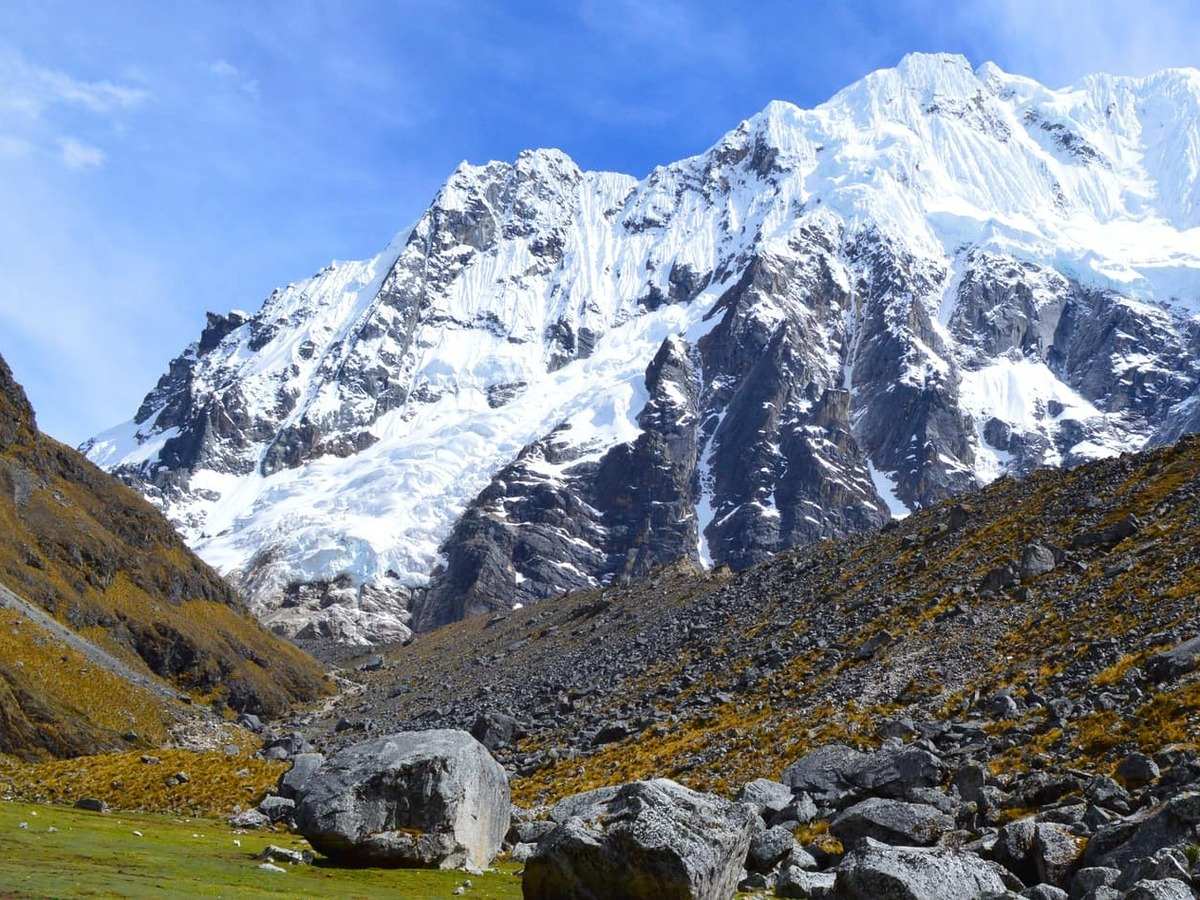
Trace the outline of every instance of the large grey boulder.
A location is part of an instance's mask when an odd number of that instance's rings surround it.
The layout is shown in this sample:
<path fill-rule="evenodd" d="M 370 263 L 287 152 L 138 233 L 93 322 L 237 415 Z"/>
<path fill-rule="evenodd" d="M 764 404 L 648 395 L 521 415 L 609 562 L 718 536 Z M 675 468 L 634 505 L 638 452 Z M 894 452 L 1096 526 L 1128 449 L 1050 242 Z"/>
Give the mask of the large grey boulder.
<path fill-rule="evenodd" d="M 1149 677 L 1156 682 L 1169 681 L 1187 674 L 1200 666 L 1200 635 L 1169 649 L 1156 654 L 1147 659 L 1143 667 Z"/>
<path fill-rule="evenodd" d="M 296 826 L 316 850 L 342 863 L 373 865 L 452 868 L 465 866 L 486 867 L 498 852 L 510 822 L 510 792 L 505 772 L 480 743 L 466 733 L 449 729 L 399 733 L 354 745 L 327 759 L 308 779 L 297 799 Z"/>
<path fill-rule="evenodd" d="M 811 795 L 817 802 L 828 803 L 836 802 L 855 790 L 855 786 L 851 783 L 852 775 L 863 765 L 867 755 L 851 747 L 840 744 L 829 744 L 811 751 L 788 766 L 781 775 L 781 782 L 793 791 L 803 791 Z"/>
<path fill-rule="evenodd" d="M 1182 847 L 1193 842 L 1196 826 L 1200 824 L 1200 792 L 1190 791 L 1176 796 L 1159 806 L 1138 813 L 1128 819 L 1100 829 L 1091 838 L 1086 849 L 1084 864 L 1091 866 L 1102 866 L 1124 869 L 1134 860 L 1153 856 L 1163 848 Z"/>
<path fill-rule="evenodd" d="M 1026 883 L 1037 882 L 1037 866 L 1034 849 L 1036 837 L 1037 822 L 1034 818 L 1028 817 L 1005 824 L 1000 830 L 991 852 L 992 858 L 1006 867 Z"/>
<path fill-rule="evenodd" d="M 1078 837 L 1065 825 L 1048 822 L 1039 822 L 1034 829 L 1033 855 L 1038 878 L 1040 882 L 1066 888 L 1079 863 L 1086 841 Z"/>
<path fill-rule="evenodd" d="M 793 803 L 793 791 L 782 783 L 763 778 L 759 778 L 745 784 L 735 797 L 736 801 L 751 804 L 764 819 L 768 819 Z"/>
<path fill-rule="evenodd" d="M 751 871 L 764 873 L 769 872 L 782 860 L 790 854 L 794 848 L 799 849 L 791 831 L 778 825 L 756 834 L 751 841 L 746 861 L 746 868 Z"/>
<path fill-rule="evenodd" d="M 693 791 L 665 778 L 625 784 L 602 803 L 598 813 L 592 799 L 579 805 L 595 813 L 590 819 L 571 817 L 541 841 L 535 854 L 527 860 L 523 880 L 524 900 L 674 900 L 726 900 L 734 894 L 755 828 L 756 815 L 749 806 Z"/>
<path fill-rule="evenodd" d="M 1143 880 L 1136 883 L 1124 896 L 1123 900 L 1193 900 L 1194 895 L 1186 883 L 1177 879 L 1171 878 L 1159 880 Z"/>
<path fill-rule="evenodd" d="M 1056 557 L 1053 550 L 1040 543 L 1034 542 L 1024 547 L 1021 557 L 1020 566 L 1020 575 L 1022 580 L 1027 581 L 1054 570 L 1056 563 Z"/>
<path fill-rule="evenodd" d="M 302 753 L 293 757 L 292 767 L 280 777 L 277 786 L 277 793 L 282 797 L 294 800 L 312 775 L 321 765 L 325 759 L 324 755 L 317 753 Z"/>
<path fill-rule="evenodd" d="M 922 846 L 934 844 L 944 834 L 955 828 L 955 819 L 929 805 L 881 798 L 868 798 L 839 813 L 830 824 L 830 831 L 847 847 L 851 847 L 868 837 L 888 844 L 910 846 Z"/>
<path fill-rule="evenodd" d="M 488 711 L 479 714 L 471 727 L 471 734 L 492 752 L 513 745 L 516 739 L 518 730 L 518 724 L 516 719 L 508 714 L 496 711 Z"/>
<path fill-rule="evenodd" d="M 821 900 L 835 897 L 836 874 L 831 872 L 811 872 L 794 865 L 786 865 L 782 867 L 776 883 L 775 896 L 783 898 L 800 898 L 800 900 Z"/>
<path fill-rule="evenodd" d="M 608 805 L 620 790 L 620 786 L 606 786 L 563 798 L 549 810 L 550 821 L 561 824 L 573 818 L 588 820 L 594 819 L 605 812 Z"/>
<path fill-rule="evenodd" d="M 835 894 L 841 900 L 981 900 L 1005 893 L 1006 883 L 996 864 L 969 853 L 937 848 L 917 848 L 891 847 L 868 839 L 862 846 L 848 854 L 838 867 Z"/>
<path fill-rule="evenodd" d="M 868 753 L 863 753 L 845 745 L 833 744 L 816 749 L 798 760 L 784 770 L 780 780 L 794 791 L 808 793 L 818 802 L 839 808 L 865 796 L 876 796 L 903 799 L 910 797 L 914 789 L 932 787 L 941 783 L 945 767 L 935 755 L 916 747 L 884 748 Z"/>

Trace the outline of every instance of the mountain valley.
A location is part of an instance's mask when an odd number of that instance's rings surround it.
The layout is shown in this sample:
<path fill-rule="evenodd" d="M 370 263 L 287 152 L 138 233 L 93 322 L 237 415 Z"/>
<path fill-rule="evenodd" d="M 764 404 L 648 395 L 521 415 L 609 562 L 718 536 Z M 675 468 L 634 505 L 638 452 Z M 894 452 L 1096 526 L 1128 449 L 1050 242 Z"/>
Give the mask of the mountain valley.
<path fill-rule="evenodd" d="M 513 162 L 461 163 L 415 222 L 371 260 L 335 263 L 271 293 L 256 312 L 213 312 L 128 420 L 72 449 L 43 434 L 19 380 L 0 357 L 0 806 L 0 895 L 184 894 L 723 900 L 736 896 L 883 900 L 1195 900 L 1200 886 L 1200 69 L 1168 69 L 1140 78 L 1094 74 L 1060 90 L 956 55 L 913 53 L 809 109 L 774 101 L 697 155 L 633 176 L 584 170 L 559 149 L 524 150 Z"/>

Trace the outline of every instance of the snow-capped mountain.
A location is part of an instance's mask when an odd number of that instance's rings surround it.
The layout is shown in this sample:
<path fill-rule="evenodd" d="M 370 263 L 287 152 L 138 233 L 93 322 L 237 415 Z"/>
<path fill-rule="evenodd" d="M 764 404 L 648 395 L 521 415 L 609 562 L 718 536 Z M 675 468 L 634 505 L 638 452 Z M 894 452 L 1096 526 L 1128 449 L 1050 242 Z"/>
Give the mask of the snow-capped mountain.
<path fill-rule="evenodd" d="M 85 452 L 159 503 L 203 558 L 244 585 L 261 617 L 283 632 L 353 641 L 397 638 L 471 613 L 525 603 L 682 559 L 744 567 L 783 547 L 864 529 L 1002 474 L 1111 455 L 1200 426 L 1200 71 L 1179 68 L 1138 79 L 1097 74 L 1061 91 L 950 55 L 911 55 L 808 110 L 775 101 L 699 155 L 656 169 L 645 178 L 582 171 L 559 150 L 524 151 L 515 162 L 458 167 L 420 220 L 371 261 L 333 264 L 272 294 L 257 313 L 211 314 L 200 339 L 175 359 L 131 421 L 88 441 Z"/>

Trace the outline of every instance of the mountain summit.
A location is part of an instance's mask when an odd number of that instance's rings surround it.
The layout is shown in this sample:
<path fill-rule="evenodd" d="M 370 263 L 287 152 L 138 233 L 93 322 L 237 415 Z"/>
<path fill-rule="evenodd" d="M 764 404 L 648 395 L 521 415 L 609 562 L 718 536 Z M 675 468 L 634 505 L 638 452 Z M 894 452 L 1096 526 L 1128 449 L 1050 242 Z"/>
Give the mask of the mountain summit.
<path fill-rule="evenodd" d="M 1095 459 L 1173 439 L 1200 424 L 1200 71 L 1179 68 L 1136 79 L 1096 74 L 1059 91 L 955 55 L 913 55 L 850 86 L 813 110 L 775 101 L 700 154 L 636 177 L 582 170 L 560 150 L 526 150 L 514 161 L 458 166 L 417 223 L 372 260 L 335 264 L 272 293 L 257 313 L 211 314 L 203 333 L 170 366 L 130 421 L 86 442 L 84 451 L 160 505 L 204 559 L 243 585 L 263 621 L 292 636 L 353 642 L 394 639 L 468 615 L 639 575 L 674 560 L 742 568 L 786 547 L 860 531 L 1005 474 Z"/>

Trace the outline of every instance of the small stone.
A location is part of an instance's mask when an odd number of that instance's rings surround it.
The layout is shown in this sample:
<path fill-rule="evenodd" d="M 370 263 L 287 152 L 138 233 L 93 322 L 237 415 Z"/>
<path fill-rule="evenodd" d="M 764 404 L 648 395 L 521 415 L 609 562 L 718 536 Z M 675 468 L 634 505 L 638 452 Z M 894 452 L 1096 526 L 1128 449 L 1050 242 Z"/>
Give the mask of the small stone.
<path fill-rule="evenodd" d="M 1072 714 L 1074 706 L 1069 699 L 1060 697 L 1049 700 L 1047 705 L 1054 719 L 1059 722 L 1064 722 L 1068 720 Z"/>
<path fill-rule="evenodd" d="M 776 882 L 776 896 L 787 898 L 832 898 L 836 879 L 835 873 L 809 872 L 794 866 L 784 865 Z"/>
<path fill-rule="evenodd" d="M 286 862 L 292 864 L 310 864 L 315 856 L 310 852 L 290 849 L 269 844 L 257 857 L 260 861 L 273 862 Z"/>
<path fill-rule="evenodd" d="M 257 867 L 261 870 L 274 873 L 285 873 L 286 870 L 278 866 L 268 862 L 264 862 Z"/>
<path fill-rule="evenodd" d="M 1160 773 L 1159 768 L 1152 758 L 1142 753 L 1133 753 L 1124 758 L 1118 766 L 1116 772 L 1118 779 L 1131 789 L 1136 789 L 1152 783 L 1158 778 Z"/>
<path fill-rule="evenodd" d="M 107 803 L 101 799 L 90 797 L 85 797 L 77 800 L 73 806 L 77 809 L 89 811 L 103 814 L 108 812 L 109 808 Z"/>
<path fill-rule="evenodd" d="M 227 819 L 231 827 L 248 830 L 260 829 L 270 824 L 270 820 L 267 816 L 255 809 L 240 812 Z"/>
<path fill-rule="evenodd" d="M 791 831 L 783 827 L 776 826 L 759 833 L 752 838 L 745 867 L 752 871 L 765 873 L 770 871 L 786 856 L 790 853 L 796 841 Z"/>
<path fill-rule="evenodd" d="M 520 842 L 515 844 L 510 852 L 510 858 L 513 862 L 522 863 L 528 860 L 537 850 L 537 843 Z"/>
<path fill-rule="evenodd" d="M 258 811 L 268 817 L 273 823 L 282 821 L 294 815 L 295 807 L 294 800 L 273 795 L 263 798 L 258 807 Z"/>
<path fill-rule="evenodd" d="M 1042 883 L 1026 889 L 1021 894 L 1021 896 L 1030 900 L 1068 900 L 1068 892 L 1058 887 Z"/>

